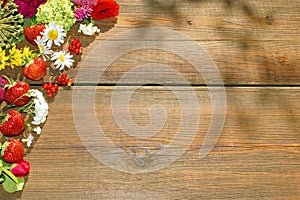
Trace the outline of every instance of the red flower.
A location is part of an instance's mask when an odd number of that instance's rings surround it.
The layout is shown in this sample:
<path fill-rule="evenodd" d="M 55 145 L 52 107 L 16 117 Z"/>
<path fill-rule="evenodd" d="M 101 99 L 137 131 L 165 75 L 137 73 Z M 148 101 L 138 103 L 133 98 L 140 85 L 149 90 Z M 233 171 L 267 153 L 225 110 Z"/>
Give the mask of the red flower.
<path fill-rule="evenodd" d="M 10 171 L 17 177 L 20 178 L 22 178 L 28 174 L 30 170 L 30 167 L 29 162 L 25 161 L 26 160 L 22 160 L 14 164 L 13 165 L 13 166 Z"/>
<path fill-rule="evenodd" d="M 119 13 L 119 7 L 118 3 L 113 0 L 98 0 L 96 4 L 92 6 L 92 10 L 91 17 L 96 20 L 101 20 L 109 18 L 116 17 Z"/>

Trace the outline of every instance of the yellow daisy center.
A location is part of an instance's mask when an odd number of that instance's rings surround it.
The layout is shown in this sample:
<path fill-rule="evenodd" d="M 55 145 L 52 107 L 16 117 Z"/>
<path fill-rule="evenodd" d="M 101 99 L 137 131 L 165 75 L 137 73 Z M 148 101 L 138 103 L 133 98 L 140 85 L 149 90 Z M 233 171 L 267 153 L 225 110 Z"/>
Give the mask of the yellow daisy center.
<path fill-rule="evenodd" d="M 65 61 L 65 57 L 63 55 L 59 55 L 61 56 L 59 57 L 62 63 L 63 62 Z"/>
<path fill-rule="evenodd" d="M 58 37 L 58 32 L 55 30 L 50 30 L 48 33 L 48 38 L 51 40 L 56 40 Z"/>

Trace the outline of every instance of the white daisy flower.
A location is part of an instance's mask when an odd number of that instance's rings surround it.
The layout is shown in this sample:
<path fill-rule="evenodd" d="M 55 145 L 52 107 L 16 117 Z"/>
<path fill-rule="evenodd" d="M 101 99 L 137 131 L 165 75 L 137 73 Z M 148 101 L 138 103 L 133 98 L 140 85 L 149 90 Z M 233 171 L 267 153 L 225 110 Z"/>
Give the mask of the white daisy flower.
<path fill-rule="evenodd" d="M 47 55 L 50 55 L 54 52 L 47 46 L 46 46 L 45 42 L 42 38 L 41 36 L 37 36 L 37 38 L 33 41 L 35 41 L 39 49 L 40 54 L 46 62 L 47 57 L 48 58 L 50 57 Z"/>
<path fill-rule="evenodd" d="M 56 68 L 57 69 L 62 70 L 66 67 L 70 68 L 73 64 L 74 60 L 72 58 L 73 56 L 69 53 L 65 53 L 65 52 L 63 49 L 62 51 L 53 53 L 50 60 L 55 61 L 54 64 Z"/>
<path fill-rule="evenodd" d="M 57 25 L 53 22 L 50 22 L 47 26 L 46 24 L 43 34 L 43 40 L 48 43 L 46 43 L 49 48 L 51 48 L 53 43 L 53 41 L 55 45 L 59 46 L 64 43 L 64 37 L 66 37 L 66 33 L 65 35 L 63 26 Z"/>
<path fill-rule="evenodd" d="M 84 24 L 80 24 L 80 26 L 78 32 L 82 32 L 84 35 L 88 35 L 90 36 L 96 33 L 96 32 L 99 33 L 100 31 L 100 29 L 96 26 L 95 26 L 91 23 L 87 25 Z"/>

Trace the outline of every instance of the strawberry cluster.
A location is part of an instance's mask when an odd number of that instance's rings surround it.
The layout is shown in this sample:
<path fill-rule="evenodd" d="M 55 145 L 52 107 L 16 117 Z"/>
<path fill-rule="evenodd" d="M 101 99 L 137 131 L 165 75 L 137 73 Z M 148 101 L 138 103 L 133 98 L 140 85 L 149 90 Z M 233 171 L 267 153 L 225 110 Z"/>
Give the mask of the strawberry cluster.
<path fill-rule="evenodd" d="M 82 53 L 83 49 L 80 42 L 78 38 L 74 38 L 76 39 L 73 39 L 68 47 L 68 50 L 71 52 L 75 53 L 77 55 L 81 53 Z"/>

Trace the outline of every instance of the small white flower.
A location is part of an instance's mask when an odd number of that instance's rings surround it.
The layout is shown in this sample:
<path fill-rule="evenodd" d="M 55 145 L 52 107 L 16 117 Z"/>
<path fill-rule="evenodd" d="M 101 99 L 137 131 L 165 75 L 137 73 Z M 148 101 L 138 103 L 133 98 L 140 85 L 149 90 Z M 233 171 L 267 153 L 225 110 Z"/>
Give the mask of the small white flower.
<path fill-rule="evenodd" d="M 100 31 L 100 29 L 96 26 L 95 26 L 91 23 L 87 25 L 84 24 L 80 24 L 80 26 L 78 32 L 82 32 L 84 35 L 88 35 L 90 36 L 96 33 L 96 32 L 99 33 Z"/>
<path fill-rule="evenodd" d="M 46 62 L 47 57 L 48 58 L 50 57 L 47 55 L 50 55 L 54 52 L 47 46 L 46 46 L 45 42 L 42 38 L 41 36 L 37 36 L 37 38 L 33 41 L 35 41 L 38 47 L 40 54 L 40 56 L 41 54 L 43 58 Z"/>
<path fill-rule="evenodd" d="M 48 104 L 43 102 L 41 102 L 37 99 L 34 99 L 35 107 L 35 116 L 33 117 L 33 121 L 31 123 L 35 125 L 38 125 L 45 122 L 46 120 L 46 118 L 48 114 Z"/>
<path fill-rule="evenodd" d="M 66 37 L 66 33 L 65 35 L 63 26 L 57 25 L 53 22 L 51 22 L 47 25 L 45 25 L 45 28 L 43 32 L 43 37 L 41 38 L 45 41 L 43 42 L 47 42 L 47 46 L 50 48 L 51 48 L 53 43 L 58 46 L 59 46 L 64 43 L 64 37 Z"/>
<path fill-rule="evenodd" d="M 63 49 L 62 51 L 53 53 L 50 60 L 55 61 L 54 64 L 56 68 L 56 69 L 63 70 L 65 66 L 68 68 L 70 68 L 73 64 L 74 60 L 72 58 L 73 56 L 69 53 L 65 53 L 65 52 Z"/>
<path fill-rule="evenodd" d="M 34 131 L 34 132 L 39 135 L 41 134 L 41 130 L 43 130 L 38 126 L 32 130 Z"/>
<path fill-rule="evenodd" d="M 49 108 L 47 103 L 44 98 L 43 94 L 38 90 L 34 89 L 32 89 L 28 92 L 30 92 L 30 96 L 35 98 L 34 99 L 33 102 L 34 102 L 35 114 L 34 118 L 33 116 L 33 120 L 31 123 L 34 125 L 38 125 L 45 122 L 48 114 L 48 110 Z"/>
<path fill-rule="evenodd" d="M 26 140 L 27 140 L 27 147 L 29 148 L 34 140 L 34 137 L 31 133 Z"/>

